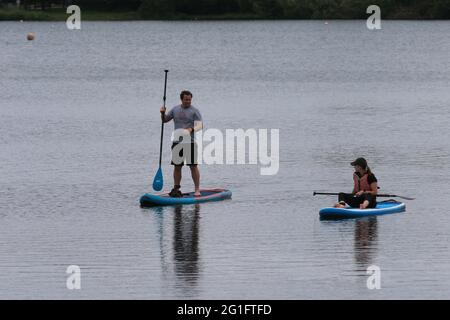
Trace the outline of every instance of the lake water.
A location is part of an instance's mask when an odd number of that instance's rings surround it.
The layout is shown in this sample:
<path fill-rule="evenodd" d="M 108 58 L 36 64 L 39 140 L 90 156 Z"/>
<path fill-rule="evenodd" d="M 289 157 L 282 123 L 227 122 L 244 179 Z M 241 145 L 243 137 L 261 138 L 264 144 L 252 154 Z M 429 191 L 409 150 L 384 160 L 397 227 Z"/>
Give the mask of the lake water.
<path fill-rule="evenodd" d="M 81 31 L 68 31 L 63 23 L 0 22 L 0 299 L 372 299 L 419 299 L 450 298 L 450 199 L 447 194 L 450 168 L 449 112 L 450 92 L 450 22 L 383 22 L 382 30 L 368 31 L 364 21 L 288 21 L 260 22 L 83 22 Z M 160 125 L 159 108 L 162 102 L 164 71 L 169 70 L 167 106 L 177 105 L 179 92 L 186 87 L 194 93 L 193 104 L 201 110 L 206 128 L 229 129 L 280 129 L 280 168 L 276 175 L 262 176 L 258 165 L 201 165 L 202 187 L 225 187 L 233 191 L 233 200 L 189 206 L 140 209 L 139 196 L 149 191 L 158 166 Z M 313 191 L 350 191 L 352 187 L 352 159 L 366 156 L 383 192 L 415 197 L 402 213 L 361 220 L 319 221 L 318 210 L 337 200 L 328 196 L 312 196 Z M 169 141 L 173 124 L 166 125 L 163 164 L 166 191 L 172 188 Z M 81 290 L 67 290 L 67 266 L 78 265 L 81 269 Z M 373 264 L 381 268 L 381 290 L 368 290 L 366 269 Z M 194 188 L 187 168 L 181 185 L 185 192 Z M 36 32 L 36 41 L 26 41 L 27 32 Z"/>

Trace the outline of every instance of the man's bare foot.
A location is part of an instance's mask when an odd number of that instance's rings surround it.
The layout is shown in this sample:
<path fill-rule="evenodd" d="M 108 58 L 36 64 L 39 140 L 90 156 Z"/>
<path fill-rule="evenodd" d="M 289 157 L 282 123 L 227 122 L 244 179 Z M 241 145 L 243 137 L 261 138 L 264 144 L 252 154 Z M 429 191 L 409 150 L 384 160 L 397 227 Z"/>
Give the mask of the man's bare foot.
<path fill-rule="evenodd" d="M 360 209 L 366 209 L 368 207 L 369 203 L 369 202 L 370 201 L 366 200 L 364 202 L 360 204 Z"/>
<path fill-rule="evenodd" d="M 195 198 L 196 197 L 202 196 L 201 195 L 200 191 L 196 191 L 194 194 Z"/>

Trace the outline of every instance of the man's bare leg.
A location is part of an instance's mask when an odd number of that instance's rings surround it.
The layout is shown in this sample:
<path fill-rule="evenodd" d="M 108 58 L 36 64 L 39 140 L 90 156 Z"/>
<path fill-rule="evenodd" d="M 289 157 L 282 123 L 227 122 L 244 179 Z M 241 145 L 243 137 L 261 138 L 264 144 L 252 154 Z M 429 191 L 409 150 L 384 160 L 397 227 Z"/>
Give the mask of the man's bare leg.
<path fill-rule="evenodd" d="M 174 188 L 179 187 L 181 182 L 182 176 L 182 166 L 180 165 L 176 165 L 175 164 L 173 173 L 174 181 Z"/>
<path fill-rule="evenodd" d="M 200 190 L 200 175 L 199 170 L 197 165 L 192 165 L 190 166 L 191 174 L 194 184 L 195 188 L 195 191 L 194 196 L 199 196 L 201 195 Z"/>

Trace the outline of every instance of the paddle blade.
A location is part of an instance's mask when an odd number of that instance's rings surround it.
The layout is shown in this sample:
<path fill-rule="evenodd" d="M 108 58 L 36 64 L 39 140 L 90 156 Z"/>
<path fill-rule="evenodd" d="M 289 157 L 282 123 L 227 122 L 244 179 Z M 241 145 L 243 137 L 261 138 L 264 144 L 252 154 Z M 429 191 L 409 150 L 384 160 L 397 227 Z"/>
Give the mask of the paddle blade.
<path fill-rule="evenodd" d="M 163 178 L 162 171 L 161 167 L 160 167 L 157 172 L 154 178 L 153 183 L 153 189 L 156 191 L 161 191 L 163 187 Z"/>
<path fill-rule="evenodd" d="M 402 196 L 396 196 L 402 199 L 409 200 L 415 200 L 415 198 L 408 197 Z"/>

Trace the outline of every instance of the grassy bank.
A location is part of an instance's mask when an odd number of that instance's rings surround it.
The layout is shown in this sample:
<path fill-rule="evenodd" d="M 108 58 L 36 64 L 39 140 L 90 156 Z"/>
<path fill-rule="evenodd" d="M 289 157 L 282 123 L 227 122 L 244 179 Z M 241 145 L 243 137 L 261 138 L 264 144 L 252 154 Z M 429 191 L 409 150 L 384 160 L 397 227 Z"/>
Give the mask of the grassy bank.
<path fill-rule="evenodd" d="M 69 16 L 64 9 L 54 9 L 43 11 L 34 10 L 0 9 L 0 21 L 18 21 L 22 20 L 27 21 L 65 21 Z M 82 21 L 107 21 L 130 20 L 138 20 L 139 16 L 136 12 L 105 12 L 85 10 L 81 12 L 81 17 Z"/>

